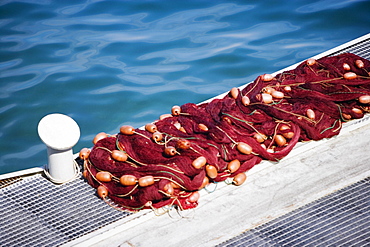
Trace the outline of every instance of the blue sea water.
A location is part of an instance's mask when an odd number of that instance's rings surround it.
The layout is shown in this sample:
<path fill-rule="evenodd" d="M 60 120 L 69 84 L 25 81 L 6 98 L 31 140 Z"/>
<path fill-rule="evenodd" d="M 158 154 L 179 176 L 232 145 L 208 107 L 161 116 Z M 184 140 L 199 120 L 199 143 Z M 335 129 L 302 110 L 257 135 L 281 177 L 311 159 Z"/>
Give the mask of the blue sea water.
<path fill-rule="evenodd" d="M 47 162 L 46 148 L 37 135 L 37 125 L 41 118 L 50 113 L 62 113 L 70 116 L 80 125 L 81 137 L 73 152 L 77 152 L 84 147 L 91 147 L 94 136 L 100 132 L 117 133 L 121 125 L 127 124 L 139 127 L 158 118 L 161 114 L 170 112 L 171 107 L 189 102 L 197 103 L 254 80 L 260 74 L 271 73 L 368 33 L 370 29 L 370 1 L 349 0 L 245 1 L 208 0 L 166 1 L 153 0 L 119 1 L 85 0 L 62 1 L 50 0 L 0 0 L 0 174 L 43 165 Z"/>

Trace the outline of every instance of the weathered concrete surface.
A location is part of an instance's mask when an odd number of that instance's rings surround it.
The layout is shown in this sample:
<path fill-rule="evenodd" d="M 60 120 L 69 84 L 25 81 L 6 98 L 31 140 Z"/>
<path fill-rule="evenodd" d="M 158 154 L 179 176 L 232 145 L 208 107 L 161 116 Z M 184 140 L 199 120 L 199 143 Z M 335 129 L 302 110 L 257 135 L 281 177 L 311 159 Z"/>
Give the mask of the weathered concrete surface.
<path fill-rule="evenodd" d="M 144 246 L 213 246 L 229 239 L 251 228 L 261 224 L 317 199 L 327 194 L 344 187 L 370 175 L 370 125 L 365 122 L 370 122 L 368 118 L 346 126 L 339 136 L 317 142 L 310 142 L 296 147 L 293 152 L 278 163 L 264 162 L 249 171 L 246 183 L 238 187 L 221 183 L 213 193 L 202 191 L 198 208 L 180 213 L 185 217 L 181 218 L 176 211 L 156 217 L 153 213 L 133 215 L 131 221 L 103 233 L 109 235 L 109 239 L 104 239 L 104 235 L 96 236 L 80 245 L 83 246 Z"/>

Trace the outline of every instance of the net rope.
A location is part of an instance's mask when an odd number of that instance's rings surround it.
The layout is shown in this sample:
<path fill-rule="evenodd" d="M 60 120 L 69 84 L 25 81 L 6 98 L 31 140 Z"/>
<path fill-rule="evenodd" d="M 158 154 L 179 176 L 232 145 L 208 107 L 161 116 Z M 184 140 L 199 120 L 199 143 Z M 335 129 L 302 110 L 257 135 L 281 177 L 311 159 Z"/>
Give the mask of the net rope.
<path fill-rule="evenodd" d="M 147 124 L 144 129 L 130 126 L 122 126 L 119 133 L 112 135 L 100 132 L 94 140 L 94 146 L 91 150 L 86 148 L 80 151 L 80 158 L 84 160 L 84 175 L 89 184 L 95 188 L 100 197 L 113 201 L 120 209 L 136 211 L 146 208 L 158 209 L 167 206 L 174 206 L 182 210 L 198 206 L 199 191 L 208 184 L 226 181 L 237 186 L 242 184 L 246 178 L 246 172 L 263 160 L 278 161 L 287 155 L 298 142 L 329 138 L 339 134 L 343 122 L 361 118 L 370 111 L 370 62 L 354 54 L 346 53 L 337 56 L 325 57 L 317 60 L 309 59 L 303 62 L 294 69 L 283 72 L 274 76 L 267 74 L 259 76 L 251 83 L 241 88 L 232 88 L 229 93 L 222 98 L 199 104 L 188 103 L 180 106 L 174 106 L 169 114 L 162 115 L 157 121 Z"/>

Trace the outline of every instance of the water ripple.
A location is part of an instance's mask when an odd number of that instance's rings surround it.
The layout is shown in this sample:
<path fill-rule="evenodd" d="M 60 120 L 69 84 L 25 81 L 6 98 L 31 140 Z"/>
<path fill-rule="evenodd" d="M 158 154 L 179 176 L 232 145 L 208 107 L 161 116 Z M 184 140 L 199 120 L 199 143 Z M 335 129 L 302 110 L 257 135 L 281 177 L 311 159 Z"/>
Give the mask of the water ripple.
<path fill-rule="evenodd" d="M 63 16 L 49 20 L 42 21 L 40 24 L 47 26 L 56 27 L 64 27 L 74 25 L 91 25 L 91 28 L 94 28 L 96 26 L 106 26 L 120 24 L 124 24 L 129 25 L 135 27 L 142 27 L 146 25 L 141 21 L 148 15 L 144 13 L 139 13 L 137 14 L 122 16 L 117 16 L 110 14 L 99 14 L 91 16 L 76 17 L 72 17 L 66 18 Z M 55 12 L 59 12 L 58 10 Z"/>
<path fill-rule="evenodd" d="M 11 104 L 4 106 L 0 108 L 0 114 L 1 114 L 15 107 L 17 105 L 14 103 L 12 104 Z"/>
<path fill-rule="evenodd" d="M 16 2 L 21 3 L 25 3 L 41 5 L 49 5 L 51 2 L 51 0 L 3 0 L 0 2 L 0 6 L 5 5 L 10 3 L 14 3 Z"/>
<path fill-rule="evenodd" d="M 345 8 L 346 7 L 357 2 L 362 2 L 367 0 L 348 0 L 344 1 L 332 0 L 321 0 L 316 2 L 301 6 L 295 11 L 302 13 L 314 13 L 326 10 L 335 9 Z"/>
<path fill-rule="evenodd" d="M 105 0 L 87 0 L 85 3 L 81 4 L 70 5 L 70 6 L 60 8 L 56 10 L 56 12 L 67 15 L 73 15 L 84 10 L 88 7 L 92 5 L 94 3 L 101 2 Z"/>
<path fill-rule="evenodd" d="M 37 153 L 42 151 L 45 149 L 44 144 L 41 144 L 37 145 L 29 147 L 22 151 L 4 155 L 0 158 L 0 166 L 1 168 L 1 163 L 6 163 L 7 160 L 14 159 L 20 160 L 22 159 L 26 159 L 31 157 Z"/>
<path fill-rule="evenodd" d="M 0 63 L 0 70 L 3 70 L 4 71 L 9 69 L 22 63 L 22 59 L 14 59 L 12 60 L 11 60 Z"/>
<path fill-rule="evenodd" d="M 8 97 L 11 93 L 30 88 L 43 82 L 48 76 L 58 72 L 71 73 L 79 72 L 87 70 L 85 65 L 84 67 L 84 60 L 80 57 L 79 59 L 69 63 L 61 64 L 38 64 L 30 65 L 22 67 L 15 69 L 8 70 L 1 73 L 0 78 L 4 78 L 16 76 L 28 75 L 32 75 L 31 79 L 19 82 L 11 82 L 4 86 L 0 87 L 0 98 Z"/>
<path fill-rule="evenodd" d="M 164 58 L 163 63 L 186 62 L 203 59 L 225 53 L 230 53 L 239 48 L 244 48 L 259 51 L 261 47 L 247 44 L 250 42 L 261 39 L 298 30 L 299 27 L 283 21 L 284 22 L 262 23 L 246 29 L 229 32 L 221 32 L 213 34 L 204 35 L 193 39 L 193 42 L 200 43 L 206 43 L 206 45 L 194 48 L 179 48 L 159 51 L 148 53 L 137 58 L 140 60 L 144 60 L 156 58 Z M 272 48 L 266 45 L 266 49 L 270 49 Z"/>
<path fill-rule="evenodd" d="M 81 127 L 81 139 L 76 149 L 91 145 L 91 138 L 100 131 L 116 131 L 121 124 L 131 124 L 137 127 L 156 118 L 172 105 L 190 102 L 199 102 L 252 80 L 261 73 L 273 72 L 368 32 L 370 1 L 330 0 L 316 1 L 304 0 L 278 4 L 274 1 L 257 1 L 247 4 L 243 0 L 227 1 L 161 1 L 155 0 L 143 1 L 78 0 L 73 1 L 27 0 L 1 0 L 0 5 L 0 93 L 0 129 L 1 143 L 0 172 L 39 165 L 45 162 L 46 156 L 37 134 L 36 127 L 39 120 L 48 113 L 55 112 L 65 113 L 76 119 Z M 343 16 L 348 17 L 344 23 Z"/>

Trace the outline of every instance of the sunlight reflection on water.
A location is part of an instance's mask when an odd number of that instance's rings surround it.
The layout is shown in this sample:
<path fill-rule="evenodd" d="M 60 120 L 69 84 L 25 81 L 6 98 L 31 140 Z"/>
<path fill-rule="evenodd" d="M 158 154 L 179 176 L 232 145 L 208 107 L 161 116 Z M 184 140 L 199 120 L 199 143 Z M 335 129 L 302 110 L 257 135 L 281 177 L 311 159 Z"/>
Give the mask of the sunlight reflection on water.
<path fill-rule="evenodd" d="M 41 118 L 50 113 L 59 112 L 71 116 L 80 124 L 81 138 L 74 151 L 91 146 L 94 135 L 99 132 L 116 133 L 121 124 L 133 124 L 136 128 L 154 120 L 161 114 L 169 112 L 172 105 L 190 102 L 197 103 L 250 81 L 260 74 L 273 72 L 367 33 L 370 20 L 368 12 L 369 1 L 298 1 L 278 4 L 273 1 L 249 1 L 247 5 L 242 1 L 117 1 L 77 0 L 72 4 L 66 1 L 32 0 L 2 0 L 0 4 L 1 17 L 0 22 L 0 131 L 1 143 L 0 174 L 25 168 L 43 165 L 46 161 L 46 151 L 37 134 L 36 127 Z M 345 23 L 341 20 L 344 15 L 348 17 Z"/>

